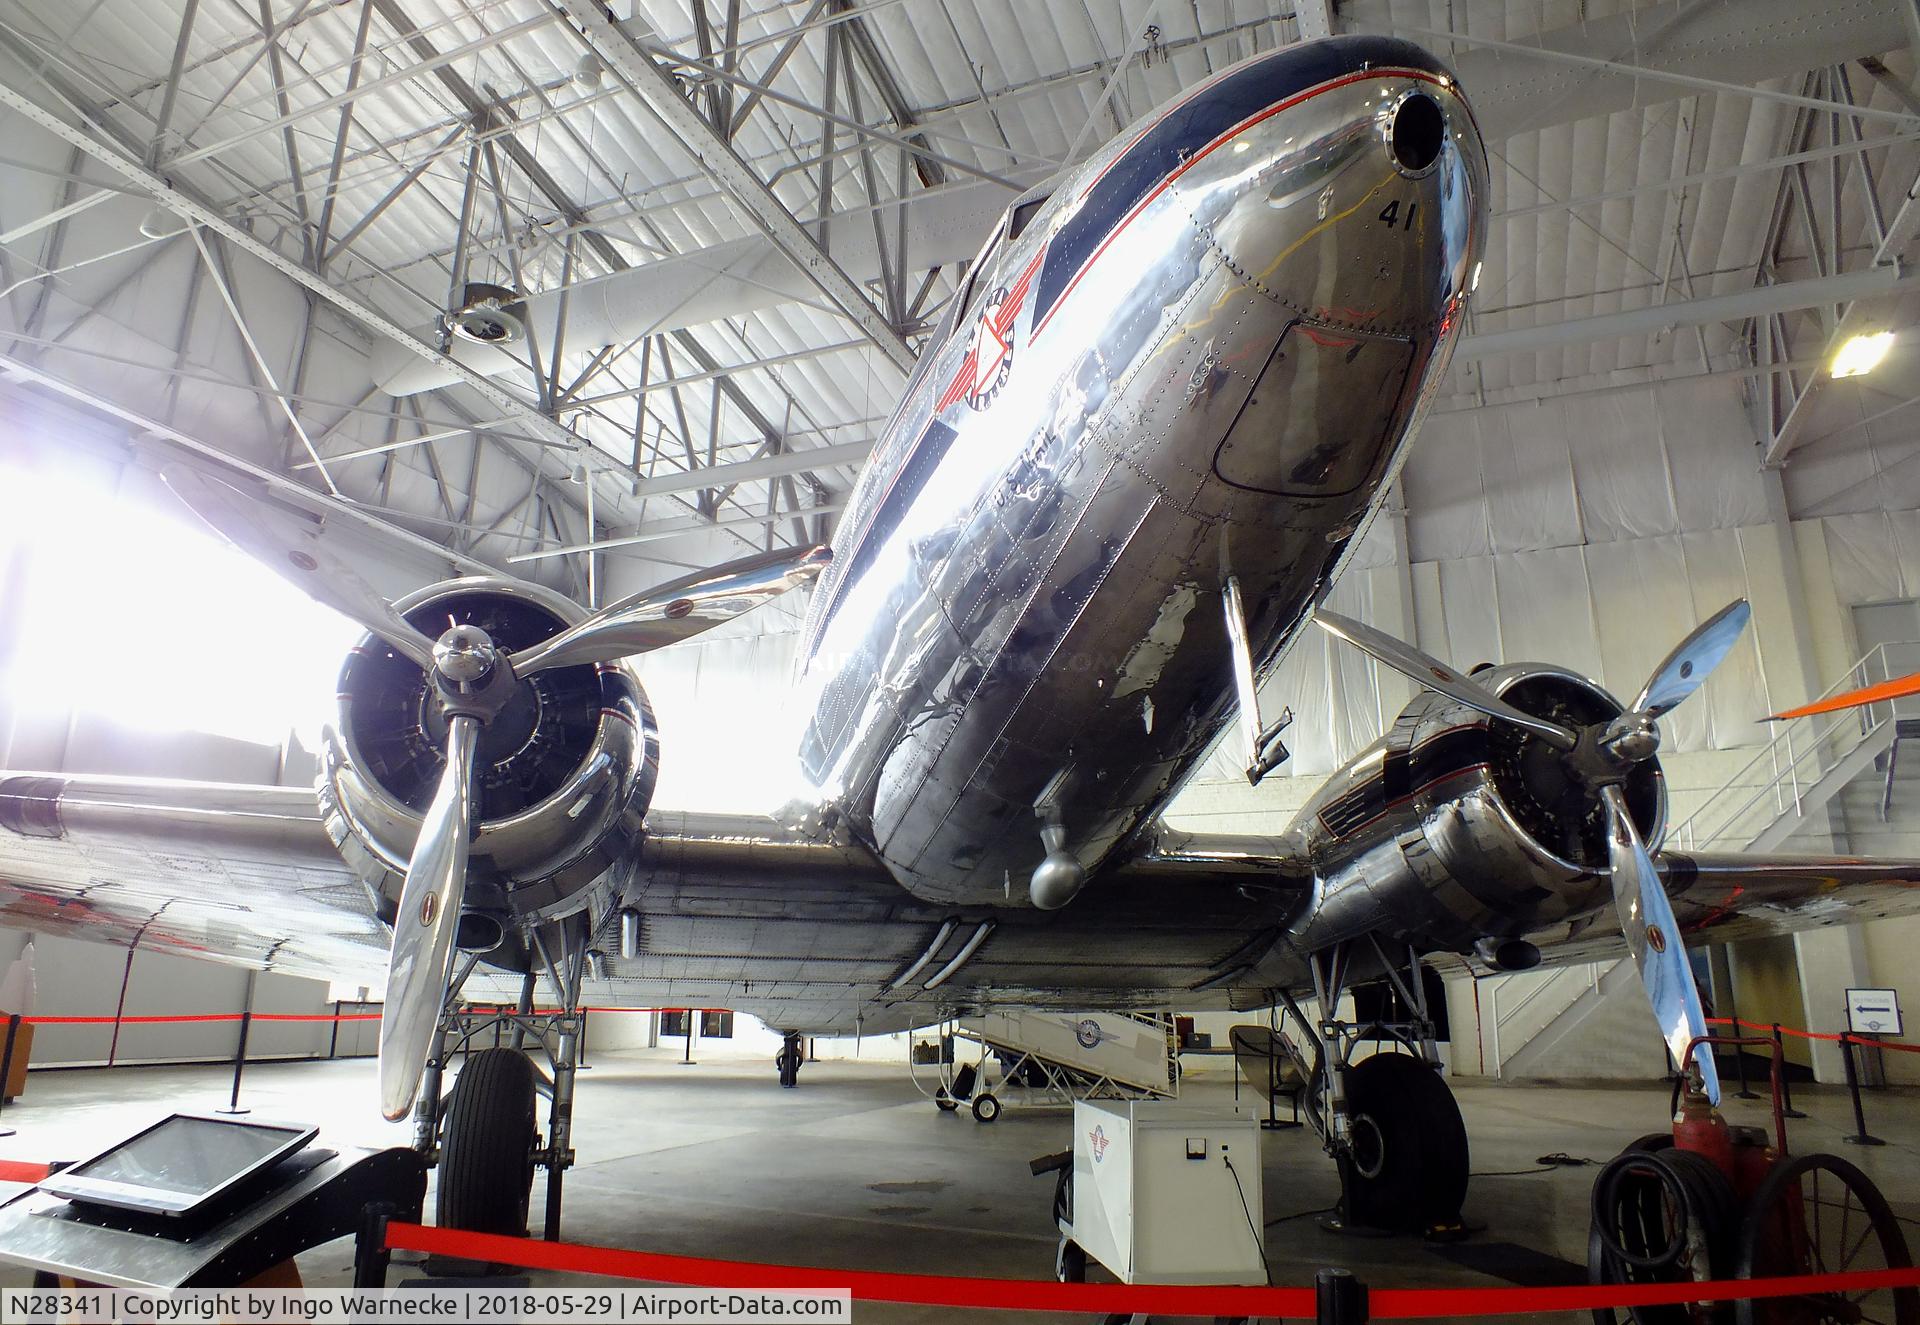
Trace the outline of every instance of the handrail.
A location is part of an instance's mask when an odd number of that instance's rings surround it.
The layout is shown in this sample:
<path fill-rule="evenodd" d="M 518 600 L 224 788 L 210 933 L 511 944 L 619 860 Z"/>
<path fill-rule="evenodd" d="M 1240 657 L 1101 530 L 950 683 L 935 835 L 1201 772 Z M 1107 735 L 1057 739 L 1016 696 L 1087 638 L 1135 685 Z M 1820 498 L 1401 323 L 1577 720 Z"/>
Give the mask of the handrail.
<path fill-rule="evenodd" d="M 1869 717 L 1874 706 L 1785 721 L 1779 734 L 1763 746 L 1684 820 L 1670 829 L 1665 840 L 1691 850 L 1737 835 L 1735 825 L 1768 795 L 1775 797 L 1775 818 L 1803 805 L 1802 767 L 1811 759 L 1818 759 L 1849 724 L 1858 724 L 1858 738 L 1833 754 L 1838 760 L 1876 732 L 1882 720 Z M 1892 676 L 1889 649 L 1920 649 L 1920 641 L 1888 641 L 1874 646 L 1848 667 L 1813 702 Z M 1729 812 L 1725 807 L 1726 798 L 1748 787 L 1752 791 Z M 1752 783 L 1748 780 L 1763 763 L 1771 765 L 1766 777 Z M 1712 817 L 1719 818 L 1712 833 L 1705 831 Z M 1819 772 L 1808 773 L 1807 783 L 1818 782 Z M 1799 724 L 1815 723 L 1810 729 Z"/>

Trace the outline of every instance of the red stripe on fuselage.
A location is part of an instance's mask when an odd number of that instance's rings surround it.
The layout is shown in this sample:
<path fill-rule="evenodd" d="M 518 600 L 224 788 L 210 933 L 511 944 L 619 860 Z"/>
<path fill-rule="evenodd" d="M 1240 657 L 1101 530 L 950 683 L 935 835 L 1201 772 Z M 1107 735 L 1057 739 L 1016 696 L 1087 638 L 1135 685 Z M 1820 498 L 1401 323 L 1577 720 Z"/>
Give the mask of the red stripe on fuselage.
<path fill-rule="evenodd" d="M 1382 68 L 1347 75 L 1315 86 L 1271 106 L 1247 118 L 1221 134 L 1171 172 L 1141 199 L 1118 223 L 1070 281 L 1039 324 L 1033 328 L 1032 338 L 1037 339 L 1080 281 L 1122 231 L 1179 176 L 1216 149 L 1249 128 L 1308 99 L 1364 79 L 1406 77 L 1447 87 L 1439 77 L 1425 71 L 1400 68 Z M 1122 151 L 1101 171 L 1102 175 L 1126 154 Z M 1190 97 L 1167 109 L 1169 114 Z M 1128 146 L 1138 142 L 1140 134 Z M 1092 188 L 1091 182 L 1083 196 Z"/>

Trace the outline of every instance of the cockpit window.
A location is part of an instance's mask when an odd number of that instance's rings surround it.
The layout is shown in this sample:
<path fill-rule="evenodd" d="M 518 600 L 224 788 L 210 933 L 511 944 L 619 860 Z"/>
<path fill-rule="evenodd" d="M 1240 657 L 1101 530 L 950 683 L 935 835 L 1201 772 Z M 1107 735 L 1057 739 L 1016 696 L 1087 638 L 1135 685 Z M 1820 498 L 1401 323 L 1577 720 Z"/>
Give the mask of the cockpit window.
<path fill-rule="evenodd" d="M 1004 229 L 997 229 L 969 268 L 965 284 L 956 302 L 958 312 L 955 325 L 966 318 L 973 309 L 976 300 L 983 287 L 981 278 L 983 273 L 990 269 L 998 256 L 1004 234 Z"/>
<path fill-rule="evenodd" d="M 1011 210 L 1007 232 L 1007 239 L 1012 240 L 1018 238 L 1049 199 L 1047 194 L 1016 203 Z"/>
<path fill-rule="evenodd" d="M 1372 472 L 1403 409 L 1401 398 L 1413 361 L 1414 345 L 1408 338 L 1356 334 L 1295 321 L 1281 338 L 1214 459 L 1215 473 L 1232 486 L 1284 495 L 1322 497 L 1344 495 L 1360 487 Z"/>

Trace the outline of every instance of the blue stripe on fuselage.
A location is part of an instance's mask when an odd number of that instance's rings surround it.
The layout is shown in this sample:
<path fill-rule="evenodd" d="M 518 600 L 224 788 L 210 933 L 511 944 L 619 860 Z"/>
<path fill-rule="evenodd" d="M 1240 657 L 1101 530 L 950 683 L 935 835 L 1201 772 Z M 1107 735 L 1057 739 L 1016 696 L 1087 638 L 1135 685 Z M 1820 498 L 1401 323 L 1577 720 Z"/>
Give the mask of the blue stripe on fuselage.
<path fill-rule="evenodd" d="M 1447 69 L 1421 48 L 1400 39 L 1372 36 L 1343 36 L 1282 49 L 1250 62 L 1178 104 L 1136 140 L 1109 167 L 1051 241 L 1037 284 L 1032 326 L 1043 323 L 1081 269 L 1142 199 L 1191 157 L 1248 117 L 1311 88 L 1372 66 L 1411 68 L 1447 76 Z"/>

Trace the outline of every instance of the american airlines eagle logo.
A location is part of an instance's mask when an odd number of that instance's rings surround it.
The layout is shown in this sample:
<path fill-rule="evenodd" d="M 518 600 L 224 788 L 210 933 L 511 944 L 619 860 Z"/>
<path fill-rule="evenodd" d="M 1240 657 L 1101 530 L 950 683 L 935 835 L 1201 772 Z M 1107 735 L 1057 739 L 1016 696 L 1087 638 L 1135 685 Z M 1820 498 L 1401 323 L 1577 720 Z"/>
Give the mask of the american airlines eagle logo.
<path fill-rule="evenodd" d="M 1098 1125 L 1089 1132 L 1089 1143 L 1095 1163 L 1099 1163 L 1103 1158 L 1105 1151 L 1110 1143 L 1110 1139 L 1105 1135 L 1103 1125 Z"/>
<path fill-rule="evenodd" d="M 935 407 L 936 414 L 963 400 L 974 410 L 985 410 L 1010 376 L 1016 345 L 1015 326 L 1044 253 L 1036 255 L 1011 285 L 998 287 L 982 298 L 967 352 Z"/>
<path fill-rule="evenodd" d="M 977 410 L 986 408 L 1007 380 L 1012 365 L 1014 336 L 1011 316 L 1002 317 L 1009 299 L 1009 291 L 1003 287 L 989 295 L 976 325 L 969 359 L 972 365 L 972 380 L 966 391 L 967 404 Z"/>

